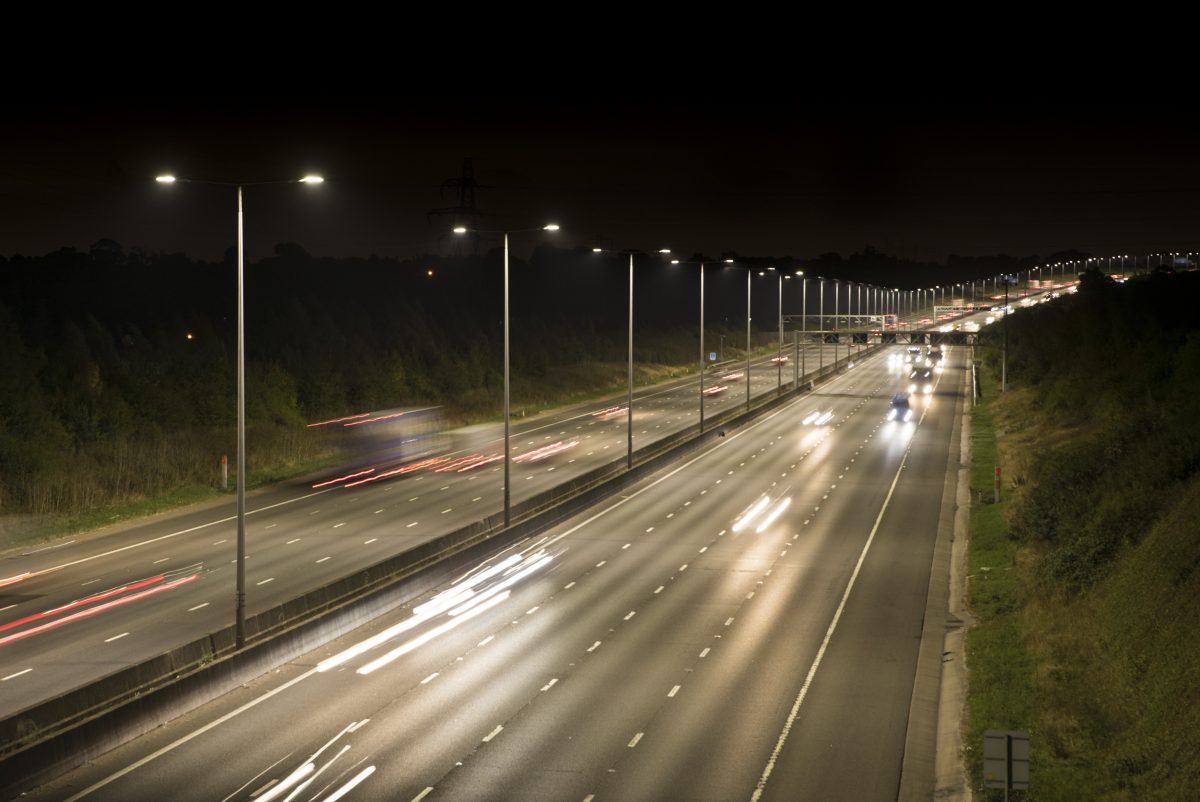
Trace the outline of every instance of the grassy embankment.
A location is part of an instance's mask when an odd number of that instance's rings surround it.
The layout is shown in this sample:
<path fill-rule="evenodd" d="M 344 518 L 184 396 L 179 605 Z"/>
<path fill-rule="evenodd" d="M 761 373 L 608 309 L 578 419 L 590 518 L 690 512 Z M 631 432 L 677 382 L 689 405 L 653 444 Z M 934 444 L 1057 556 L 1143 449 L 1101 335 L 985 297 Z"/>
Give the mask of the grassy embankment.
<path fill-rule="evenodd" d="M 1196 798 L 1200 774 L 1200 557 L 1200 441 L 1192 402 L 1200 343 L 1195 334 L 1164 333 L 1160 327 L 1151 337 L 1100 343 L 1096 360 L 1078 337 L 1067 347 L 1044 331 L 1014 348 L 1038 348 L 1046 365 L 1062 358 L 1057 371 L 1020 361 L 1009 394 L 998 394 L 998 375 L 985 368 L 985 398 L 974 415 L 969 599 L 979 623 L 968 635 L 970 682 L 966 743 L 968 765 L 977 798 L 1001 799 L 1001 790 L 982 792 L 982 731 L 992 728 L 1028 731 L 1032 751 L 1030 800 L 1176 800 Z M 1152 377 L 1139 386 L 1133 363 L 1139 359 L 1159 362 Z M 993 467 L 1001 465 L 1004 500 L 992 504 Z M 1077 306 L 1064 312 L 1085 325 L 1087 312 Z M 1026 322 L 1031 330 L 1044 325 L 1044 316 Z M 1149 320 L 1162 315 L 1147 304 Z M 1155 348 L 1167 357 L 1146 357 Z"/>

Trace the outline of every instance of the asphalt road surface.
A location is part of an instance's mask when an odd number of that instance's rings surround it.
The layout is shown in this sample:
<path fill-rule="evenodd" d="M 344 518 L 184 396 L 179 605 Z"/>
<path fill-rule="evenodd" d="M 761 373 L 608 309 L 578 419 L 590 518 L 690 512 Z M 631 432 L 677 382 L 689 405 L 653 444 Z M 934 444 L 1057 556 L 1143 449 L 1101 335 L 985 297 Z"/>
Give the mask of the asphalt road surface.
<path fill-rule="evenodd" d="M 234 617 L 236 537 L 235 506 L 229 498 L 219 504 L 158 517 L 110 531 L 7 555 L 0 561 L 0 716 L 4 716 L 230 625 Z M 248 616 L 269 608 L 503 509 L 502 469 L 497 461 L 460 471 L 446 461 L 402 476 L 352 487 L 286 483 L 248 497 L 246 579 Z M 625 457 L 627 435 L 624 396 L 514 422 L 511 496 L 513 504 L 585 472 Z M 697 424 L 697 380 L 692 377 L 641 390 L 635 396 L 635 449 Z M 730 363 L 708 373 L 705 385 L 727 388 L 705 398 L 706 418 L 746 402 L 745 364 Z M 779 372 L 769 359 L 759 359 L 750 372 L 754 397 L 775 391 Z M 500 459 L 503 427 L 493 425 L 476 434 L 473 453 Z M 819 364 L 816 347 L 806 354 L 806 367 Z M 791 362 L 783 366 L 784 380 L 791 380 Z M 833 360 L 832 345 L 824 349 L 824 362 Z"/>
<path fill-rule="evenodd" d="M 510 800 L 893 800 L 896 795 L 934 544 L 956 415 L 961 411 L 965 349 L 948 349 L 945 368 L 911 424 L 885 422 L 890 397 L 909 383 L 901 346 L 862 363 L 827 384 L 571 521 L 500 553 L 462 578 L 23 797 L 30 800 Z M 818 408 L 835 413 L 824 426 L 804 425 L 802 419 Z M 324 553 L 327 537 L 307 557 Z"/>

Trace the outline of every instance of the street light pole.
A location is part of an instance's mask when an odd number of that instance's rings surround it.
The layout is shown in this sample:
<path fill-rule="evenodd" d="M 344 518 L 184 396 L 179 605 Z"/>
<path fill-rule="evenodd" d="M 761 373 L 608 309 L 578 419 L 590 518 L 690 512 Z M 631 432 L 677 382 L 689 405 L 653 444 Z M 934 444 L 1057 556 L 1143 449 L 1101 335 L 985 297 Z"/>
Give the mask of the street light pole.
<path fill-rule="evenodd" d="M 536 229 L 521 229 L 510 232 L 471 230 L 474 234 L 490 234 L 501 233 L 503 238 L 503 356 L 504 362 L 503 381 L 504 435 L 503 458 L 504 465 L 503 484 L 504 526 L 508 527 L 511 523 L 511 489 L 510 485 L 511 424 L 510 385 L 510 324 L 509 237 L 510 233 L 523 233 L 529 231 L 558 231 L 561 226 L 551 223 Z M 462 235 L 469 232 L 465 226 L 456 226 L 453 230 L 454 234 Z"/>
<path fill-rule="evenodd" d="M 782 296 L 783 276 L 782 269 L 777 271 L 778 285 L 778 346 L 777 365 L 778 371 L 777 393 L 782 391 L 782 343 L 783 333 L 782 310 Z"/>
<path fill-rule="evenodd" d="M 294 183 L 317 184 L 324 182 L 322 177 L 310 174 L 298 179 L 237 183 L 180 178 L 169 174 L 156 176 L 156 182 L 163 184 L 186 183 L 207 184 L 235 188 L 237 199 L 236 230 L 237 234 L 236 287 L 236 329 L 237 440 L 236 495 L 235 624 L 235 648 L 241 650 L 245 644 L 246 593 L 245 588 L 245 560 L 246 542 L 245 519 L 246 512 L 245 379 L 244 335 L 244 222 L 243 187 L 271 184 L 289 184 Z"/>
<path fill-rule="evenodd" d="M 806 339 L 807 299 L 807 278 L 801 270 L 799 273 L 802 277 L 802 347 L 799 354 L 800 364 L 798 368 L 797 381 L 797 390 L 800 380 L 805 376 L 804 361 L 805 361 Z"/>
<path fill-rule="evenodd" d="M 824 304 L 824 277 L 819 277 L 819 292 L 820 296 L 819 303 L 819 322 L 821 338 L 819 344 L 819 371 L 823 370 L 823 350 L 825 327 L 824 314 L 823 310 Z"/>
<path fill-rule="evenodd" d="M 509 335 L 510 319 L 509 298 L 510 294 L 509 273 L 509 235 L 505 231 L 503 238 L 503 356 L 504 363 L 503 384 L 504 443 L 503 450 L 503 496 L 504 526 L 508 527 L 511 523 L 510 438 L 510 343 Z"/>
<path fill-rule="evenodd" d="M 632 250 L 629 255 L 628 294 L 628 382 L 627 405 L 627 469 L 632 469 L 633 433 L 633 333 L 634 263 Z"/>
<path fill-rule="evenodd" d="M 751 294 L 752 270 L 748 267 L 746 272 L 747 276 L 747 322 L 746 326 L 747 338 L 746 369 L 746 374 L 747 396 L 746 403 L 747 413 L 750 409 L 751 391 L 750 377 L 751 371 Z"/>

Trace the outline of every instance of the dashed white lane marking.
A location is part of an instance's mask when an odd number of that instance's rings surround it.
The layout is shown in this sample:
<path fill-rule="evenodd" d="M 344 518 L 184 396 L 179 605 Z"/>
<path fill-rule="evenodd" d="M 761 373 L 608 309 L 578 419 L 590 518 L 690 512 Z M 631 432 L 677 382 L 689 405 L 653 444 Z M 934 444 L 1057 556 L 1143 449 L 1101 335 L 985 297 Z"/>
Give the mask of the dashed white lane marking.
<path fill-rule="evenodd" d="M 209 606 L 210 602 L 206 602 L 187 609 L 189 612 L 195 611 L 205 607 Z"/>
<path fill-rule="evenodd" d="M 295 538 L 291 540 L 290 540 L 285 543 L 285 545 L 289 545 L 299 541 L 301 539 L 299 538 Z"/>
<path fill-rule="evenodd" d="M 622 550 L 628 549 L 631 545 L 631 543 L 627 543 L 622 546 Z"/>
<path fill-rule="evenodd" d="M 637 732 L 628 744 L 628 747 L 631 748 L 635 747 L 639 741 L 640 741 L 644 734 L 643 732 Z"/>
<path fill-rule="evenodd" d="M 490 635 L 484 639 L 477 644 L 477 647 L 481 647 L 484 646 L 493 640 L 495 636 L 494 635 Z"/>
<path fill-rule="evenodd" d="M 675 513 L 670 513 L 666 516 L 668 519 L 673 518 Z"/>
<path fill-rule="evenodd" d="M 633 617 L 636 613 L 636 611 L 630 611 L 624 618 L 623 620 L 627 621 Z"/>
<path fill-rule="evenodd" d="M 663 590 L 665 586 L 661 585 L 654 591 L 654 595 L 659 593 Z"/>
<path fill-rule="evenodd" d="M 597 563 L 595 567 L 597 568 L 601 567 L 605 565 L 607 561 L 603 560 L 598 563 Z"/>
<path fill-rule="evenodd" d="M 564 589 L 569 589 L 575 585 L 576 583 L 577 582 L 573 581 L 564 586 Z"/>
<path fill-rule="evenodd" d="M 526 611 L 526 615 L 530 615 L 537 611 L 540 607 L 540 605 L 538 605 L 533 607 Z"/>
<path fill-rule="evenodd" d="M 710 647 L 706 647 L 699 653 L 699 657 L 702 658 L 706 657 L 709 653 L 710 651 Z"/>
<path fill-rule="evenodd" d="M 211 545 L 219 545 L 223 544 L 227 542 L 227 539 L 223 539 L 212 543 Z"/>
<path fill-rule="evenodd" d="M 593 802 L 595 795 L 593 794 L 589 794 L 581 801 L 584 802 Z"/>
<path fill-rule="evenodd" d="M 6 681 L 23 675 L 32 671 L 34 668 L 28 668 L 21 671 L 11 674 L 0 679 L 0 681 Z"/>
<path fill-rule="evenodd" d="M 476 497 L 472 499 L 472 503 L 473 502 L 481 500 L 482 497 Z"/>
<path fill-rule="evenodd" d="M 546 685 L 542 686 L 541 691 L 543 692 L 547 691 L 557 683 L 558 679 L 553 677 Z"/>
<path fill-rule="evenodd" d="M 419 499 L 419 497 L 413 497 L 408 500 L 409 502 L 413 502 Z"/>
<path fill-rule="evenodd" d="M 702 547 L 699 551 L 699 553 L 703 553 L 706 552 L 708 547 L 706 546 L 704 547 Z"/>
<path fill-rule="evenodd" d="M 679 571 L 681 572 L 686 571 L 687 567 L 688 569 L 688 564 L 684 564 L 680 566 Z"/>
<path fill-rule="evenodd" d="M 330 559 L 332 558 L 330 556 L 326 556 L 315 561 L 317 563 L 321 563 Z"/>
<path fill-rule="evenodd" d="M 449 489 L 450 486 L 444 486 L 438 489 L 443 491 Z"/>
<path fill-rule="evenodd" d="M 171 558 L 167 557 L 169 558 L 163 558 L 155 561 L 154 560 L 152 564 L 157 564 L 168 561 Z"/>
<path fill-rule="evenodd" d="M 101 578 L 95 578 L 97 579 L 90 580 L 81 584 L 81 587 L 96 583 L 97 582 L 101 581 Z M 8 608 L 4 608 L 2 609 L 6 609 Z"/>
<path fill-rule="evenodd" d="M 601 641 L 595 641 L 591 647 L 586 650 L 588 653 L 592 652 L 601 645 Z"/>
<path fill-rule="evenodd" d="M 430 793 L 435 789 L 431 786 L 427 787 L 411 800 L 411 802 L 419 802 L 423 799 Z"/>
<path fill-rule="evenodd" d="M 499 734 L 503 729 L 503 725 L 497 725 L 496 728 L 487 735 L 482 739 L 484 743 L 489 742 Z"/>
<path fill-rule="evenodd" d="M 724 626 L 728 627 L 729 626 L 731 625 L 735 618 L 731 617 L 725 621 Z"/>
<path fill-rule="evenodd" d="M 265 526 L 264 529 L 269 529 L 274 527 L 277 526 L 277 523 L 272 523 Z"/>
<path fill-rule="evenodd" d="M 755 591 L 751 591 L 747 594 L 746 599 L 748 600 L 752 599 L 755 594 Z"/>
<path fill-rule="evenodd" d="M 104 642 L 107 643 L 117 640 L 126 636 L 130 634 L 129 632 L 124 632 L 124 633 L 105 639 Z"/>
<path fill-rule="evenodd" d="M 374 511 L 373 515 L 374 514 L 379 514 L 383 512 L 384 510 L 382 509 L 381 509 Z"/>
<path fill-rule="evenodd" d="M 268 583 L 274 580 L 273 576 L 272 578 L 268 578 L 257 583 L 255 584 L 259 586 L 260 586 Z"/>
<path fill-rule="evenodd" d="M 378 540 L 378 538 L 371 538 L 363 543 L 363 545 L 368 545 Z"/>
<path fill-rule="evenodd" d="M 16 606 L 16 602 L 8 605 L 4 607 L 0 607 L 0 612 L 10 609 Z"/>
<path fill-rule="evenodd" d="M 424 685 L 430 682 L 438 676 L 439 676 L 439 672 L 433 672 L 422 680 L 421 680 L 420 684 Z"/>
<path fill-rule="evenodd" d="M 673 698 L 677 693 L 681 687 L 680 685 L 676 685 L 667 693 L 668 698 Z"/>
<path fill-rule="evenodd" d="M 652 526 L 646 529 L 646 533 L 650 533 L 650 532 L 654 531 L 654 527 Z"/>
<path fill-rule="evenodd" d="M 343 523 L 339 523 L 333 526 L 334 529 L 339 528 L 345 525 L 345 522 L 341 522 Z"/>
<path fill-rule="evenodd" d="M 419 522 L 415 521 L 406 525 L 406 528 L 410 528 L 414 526 L 418 525 Z"/>

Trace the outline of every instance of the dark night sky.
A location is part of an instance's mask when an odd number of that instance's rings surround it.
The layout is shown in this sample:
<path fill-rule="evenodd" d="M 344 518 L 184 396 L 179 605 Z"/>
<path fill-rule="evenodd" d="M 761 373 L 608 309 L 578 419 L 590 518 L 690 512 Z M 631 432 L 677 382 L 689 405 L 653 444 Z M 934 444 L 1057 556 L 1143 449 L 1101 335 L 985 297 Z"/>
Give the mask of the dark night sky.
<path fill-rule="evenodd" d="M 269 103 L 196 94 L 173 102 L 132 96 L 10 103 L 0 116 L 0 254 L 41 254 L 67 245 L 84 250 L 102 236 L 145 249 L 215 259 L 233 242 L 233 190 L 199 186 L 160 187 L 151 178 L 161 170 L 198 178 L 253 181 L 320 172 L 328 179 L 322 187 L 274 186 L 246 190 L 247 240 L 252 260 L 280 242 L 297 242 L 316 255 L 400 256 L 446 252 L 447 218 L 427 220 L 427 210 L 456 203 L 439 185 L 460 173 L 463 156 L 473 156 L 488 228 L 521 228 L 552 219 L 562 224 L 561 244 L 661 247 L 691 252 L 804 257 L 832 250 L 847 254 L 868 245 L 903 257 L 943 260 L 947 254 L 1045 254 L 1071 247 L 1095 253 L 1200 248 L 1200 128 L 1168 103 L 1022 103 L 887 102 L 854 104 L 793 96 L 731 99 L 733 94 L 596 95 L 435 97 L 394 92 L 364 96 L 273 96 Z M 536 237 L 516 248 L 527 253 Z"/>

